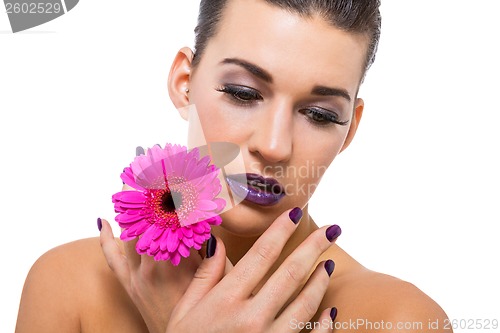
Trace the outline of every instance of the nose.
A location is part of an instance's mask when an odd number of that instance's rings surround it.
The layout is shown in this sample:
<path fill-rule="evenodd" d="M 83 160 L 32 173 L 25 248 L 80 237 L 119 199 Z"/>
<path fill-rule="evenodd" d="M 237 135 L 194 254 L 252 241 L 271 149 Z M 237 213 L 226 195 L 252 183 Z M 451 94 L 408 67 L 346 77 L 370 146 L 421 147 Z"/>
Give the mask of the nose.
<path fill-rule="evenodd" d="M 293 147 L 293 119 L 291 109 L 284 102 L 279 105 L 270 106 L 268 109 L 263 109 L 259 110 L 259 114 L 249 126 L 254 127 L 248 143 L 248 148 L 251 153 L 258 154 L 268 163 L 282 163 L 288 161 L 292 153 Z"/>

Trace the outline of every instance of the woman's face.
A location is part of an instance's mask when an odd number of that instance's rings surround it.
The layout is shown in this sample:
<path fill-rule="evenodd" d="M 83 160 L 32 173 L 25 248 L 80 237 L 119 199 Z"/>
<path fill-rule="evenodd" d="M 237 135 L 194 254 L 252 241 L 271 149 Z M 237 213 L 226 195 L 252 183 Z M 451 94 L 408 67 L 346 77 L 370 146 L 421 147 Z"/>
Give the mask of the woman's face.
<path fill-rule="evenodd" d="M 267 206 L 245 201 L 223 214 L 223 227 L 229 231 L 242 235 L 257 235 L 262 233 L 276 217 L 285 210 L 296 206 L 305 207 L 325 170 L 333 160 L 349 143 L 356 130 L 364 104 L 356 95 L 363 72 L 367 41 L 364 37 L 340 31 L 318 17 L 306 19 L 261 1 L 229 0 L 219 24 L 217 33 L 209 42 L 196 69 L 186 76 L 189 80 L 183 83 L 181 79 L 171 79 L 177 86 L 189 87 L 188 104 L 195 104 L 207 142 L 231 142 L 239 145 L 245 162 L 246 172 L 274 178 L 281 184 L 285 194 L 277 203 Z M 191 61 L 188 57 L 175 59 L 179 64 L 173 66 L 173 71 L 187 71 Z M 172 98 L 177 107 L 182 107 L 180 98 Z"/>

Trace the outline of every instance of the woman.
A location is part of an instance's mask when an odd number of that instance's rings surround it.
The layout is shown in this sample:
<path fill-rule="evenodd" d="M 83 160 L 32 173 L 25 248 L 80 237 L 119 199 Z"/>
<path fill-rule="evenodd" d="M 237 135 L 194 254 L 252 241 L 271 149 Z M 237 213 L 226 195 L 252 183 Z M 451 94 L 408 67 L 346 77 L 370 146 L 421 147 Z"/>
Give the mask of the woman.
<path fill-rule="evenodd" d="M 424 332 L 437 330 L 428 324 L 438 321 L 440 332 L 446 316 L 438 305 L 414 286 L 401 280 L 366 269 L 334 243 L 342 231 L 335 225 L 318 228 L 308 212 L 308 202 L 324 171 L 338 154 L 350 145 L 361 119 L 364 103 L 357 95 L 361 83 L 374 58 L 379 35 L 378 1 L 357 1 L 201 0 L 195 53 L 186 48 L 181 49 L 173 62 L 168 83 L 170 97 L 178 110 L 195 104 L 207 142 L 231 142 L 239 145 L 245 162 L 246 172 L 254 174 L 262 182 L 279 182 L 287 191 L 277 199 L 264 202 L 248 199 L 222 215 L 223 223 L 212 230 L 214 235 L 199 256 L 195 252 L 177 267 L 136 254 L 133 242 L 115 242 L 108 221 L 97 219 L 101 237 L 67 244 L 48 252 L 37 261 L 27 279 L 18 316 L 17 332 L 245 332 L 323 332 L 340 331 Z M 298 178 L 283 170 L 297 170 L 302 167 L 310 168 L 307 174 Z"/>

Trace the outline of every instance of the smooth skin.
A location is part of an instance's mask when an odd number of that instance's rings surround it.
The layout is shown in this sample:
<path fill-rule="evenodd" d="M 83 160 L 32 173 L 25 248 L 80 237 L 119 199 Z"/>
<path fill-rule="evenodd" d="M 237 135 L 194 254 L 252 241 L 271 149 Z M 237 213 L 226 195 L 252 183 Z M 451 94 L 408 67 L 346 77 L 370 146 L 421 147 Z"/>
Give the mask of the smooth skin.
<path fill-rule="evenodd" d="M 168 84 L 170 98 L 177 108 L 195 104 L 207 141 L 233 142 L 239 145 L 248 171 L 276 177 L 287 189 L 287 196 L 277 205 L 264 208 L 245 202 L 222 214 L 223 224 L 212 229 L 218 243 L 214 256 L 205 259 L 205 251 L 195 251 L 176 268 L 168 262 L 155 262 L 151 257 L 136 255 L 133 241 L 124 243 L 114 238 L 109 223 L 103 219 L 100 238 L 86 239 L 63 245 L 44 254 L 34 265 L 27 278 L 21 299 L 16 332 L 107 332 L 169 332 L 300 332 L 300 323 L 308 321 L 329 322 L 330 307 L 338 307 L 337 332 L 437 332 L 427 327 L 429 321 L 445 322 L 446 314 L 434 301 L 410 283 L 366 269 L 335 244 L 327 240 L 325 233 L 327 226 L 319 228 L 308 213 L 308 202 L 314 191 L 300 192 L 300 187 L 315 188 L 321 179 L 322 173 L 311 173 L 302 178 L 287 174 L 277 177 L 274 171 L 279 168 L 297 169 L 312 161 L 322 170 L 327 168 L 338 154 L 349 146 L 357 130 L 364 108 L 364 101 L 357 97 L 367 46 L 367 38 L 336 29 L 319 17 L 304 18 L 269 5 L 263 1 L 231 0 L 223 15 L 218 32 L 210 41 L 197 67 L 192 66 L 193 52 L 187 48 L 181 49 L 172 63 Z M 317 122 L 307 110 L 317 107 L 335 112 L 344 125 Z M 341 89 L 350 96 L 319 96 L 312 92 L 317 85 Z M 242 65 L 225 59 L 238 59 L 257 66 L 268 74 L 267 80 Z M 227 85 L 251 88 L 252 94 L 235 95 L 220 90 Z M 355 329 L 347 324 L 358 319 L 387 325 Z M 302 207 L 304 216 L 296 226 L 287 214 L 294 207 Z M 336 264 L 332 277 L 328 276 L 323 263 L 332 258 Z M 311 332 L 332 332 L 331 326 L 322 325 Z M 415 323 L 406 329 L 397 327 L 397 323 Z"/>

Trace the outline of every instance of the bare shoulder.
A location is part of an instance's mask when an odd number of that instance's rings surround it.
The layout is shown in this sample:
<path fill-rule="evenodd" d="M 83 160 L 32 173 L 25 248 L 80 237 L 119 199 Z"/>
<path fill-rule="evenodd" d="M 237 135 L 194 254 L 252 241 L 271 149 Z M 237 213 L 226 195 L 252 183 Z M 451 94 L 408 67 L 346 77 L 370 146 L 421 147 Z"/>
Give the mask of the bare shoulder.
<path fill-rule="evenodd" d="M 71 332 L 102 331 L 106 321 L 101 318 L 108 315 L 122 318 L 124 313 L 134 318 L 134 308 L 128 297 L 108 266 L 102 253 L 98 238 L 89 238 L 76 241 L 62 245 L 50 250 L 41 256 L 34 264 L 29 272 L 23 289 L 16 328 L 16 333 L 29 332 Z"/>
<path fill-rule="evenodd" d="M 337 279 L 333 278 L 329 290 L 325 296 L 325 306 L 337 306 L 338 312 L 337 325 L 345 325 L 340 331 L 389 332 L 448 332 L 442 327 L 446 322 L 447 316 L 441 307 L 429 296 L 412 284 L 392 276 L 376 272 L 361 267 L 344 274 L 339 275 Z M 433 324 L 438 323 L 439 329 Z"/>

